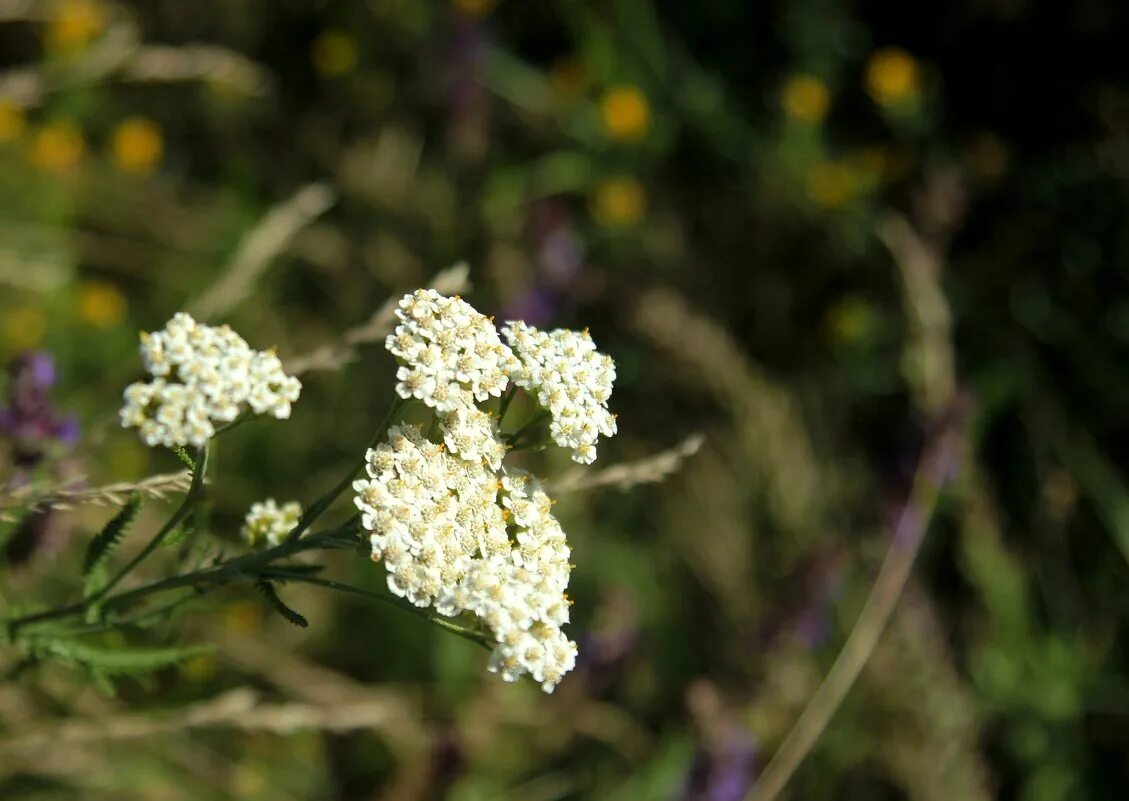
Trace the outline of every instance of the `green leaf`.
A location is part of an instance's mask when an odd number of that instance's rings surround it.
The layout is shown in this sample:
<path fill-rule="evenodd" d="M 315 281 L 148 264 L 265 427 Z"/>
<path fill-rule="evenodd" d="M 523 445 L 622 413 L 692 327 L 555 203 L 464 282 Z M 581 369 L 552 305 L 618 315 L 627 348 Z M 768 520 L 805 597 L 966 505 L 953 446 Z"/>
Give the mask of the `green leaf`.
<path fill-rule="evenodd" d="M 37 643 L 39 651 L 62 661 L 83 666 L 108 676 L 148 672 L 161 669 L 212 651 L 214 647 L 209 645 L 182 647 L 159 647 L 155 648 L 135 647 L 106 648 L 71 639 L 43 640 Z"/>
<path fill-rule="evenodd" d="M 174 453 L 177 457 L 189 470 L 194 472 L 196 468 L 196 462 L 189 453 L 183 446 L 178 446 L 172 449 Z"/>
<path fill-rule="evenodd" d="M 97 536 L 92 539 L 87 548 L 82 569 L 83 579 L 89 578 L 93 572 L 113 550 L 124 535 L 133 521 L 140 507 L 141 499 L 139 495 L 135 494 L 130 497 L 125 505 L 106 525 Z"/>
<path fill-rule="evenodd" d="M 185 521 L 160 543 L 159 548 L 165 548 L 178 545 L 184 541 L 195 533 L 195 525 L 190 521 Z"/>
<path fill-rule="evenodd" d="M 304 628 L 309 626 L 308 620 L 302 615 L 285 604 L 278 595 L 270 581 L 262 579 L 257 582 L 258 588 L 272 608 L 293 625 Z"/>

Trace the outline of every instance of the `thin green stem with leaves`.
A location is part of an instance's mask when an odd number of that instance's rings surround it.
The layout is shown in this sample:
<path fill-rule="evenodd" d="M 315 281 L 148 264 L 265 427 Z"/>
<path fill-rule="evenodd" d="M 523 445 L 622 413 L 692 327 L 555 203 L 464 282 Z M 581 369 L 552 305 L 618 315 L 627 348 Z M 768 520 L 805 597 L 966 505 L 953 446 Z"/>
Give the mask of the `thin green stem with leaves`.
<path fill-rule="evenodd" d="M 124 566 L 102 587 L 90 597 L 88 604 L 93 605 L 106 596 L 131 572 L 154 551 L 158 548 L 169 534 L 186 519 L 201 496 L 209 457 L 209 450 L 207 444 L 198 451 L 193 470 L 192 483 L 182 502 L 175 512 L 142 550 Z"/>

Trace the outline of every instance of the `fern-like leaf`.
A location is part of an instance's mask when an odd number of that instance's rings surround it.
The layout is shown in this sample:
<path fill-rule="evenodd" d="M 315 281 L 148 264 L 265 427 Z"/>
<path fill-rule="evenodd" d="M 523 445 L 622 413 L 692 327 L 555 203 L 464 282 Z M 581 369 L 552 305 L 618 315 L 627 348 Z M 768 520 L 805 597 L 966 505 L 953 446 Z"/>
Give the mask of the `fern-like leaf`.
<path fill-rule="evenodd" d="M 309 626 L 308 620 L 302 615 L 285 604 L 278 595 L 271 581 L 262 579 L 257 582 L 258 588 L 271 607 L 284 618 L 293 625 L 304 628 Z"/>
<path fill-rule="evenodd" d="M 177 457 L 190 471 L 195 472 L 196 466 L 196 462 L 189 453 L 183 446 L 178 446 L 172 449 L 174 453 Z"/>
<path fill-rule="evenodd" d="M 123 537 L 134 519 L 140 507 L 141 501 L 141 496 L 134 493 L 123 507 L 90 542 L 86 551 L 82 571 L 84 579 L 90 577 L 95 568 L 105 560 Z"/>

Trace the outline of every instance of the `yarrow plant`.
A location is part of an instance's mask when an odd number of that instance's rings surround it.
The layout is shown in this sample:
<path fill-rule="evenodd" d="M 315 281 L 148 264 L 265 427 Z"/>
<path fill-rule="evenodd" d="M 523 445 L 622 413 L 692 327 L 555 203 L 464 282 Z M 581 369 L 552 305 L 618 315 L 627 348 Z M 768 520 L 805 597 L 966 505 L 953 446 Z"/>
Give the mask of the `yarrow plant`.
<path fill-rule="evenodd" d="M 272 351 L 255 350 L 229 327 L 205 325 L 180 312 L 162 330 L 141 336 L 141 358 L 149 379 L 127 387 L 121 425 L 136 430 L 146 445 L 172 447 L 191 468 L 192 484 L 179 507 L 141 551 L 114 573 L 106 569 L 111 553 L 130 525 L 141 500 L 135 496 L 89 545 L 83 567 L 84 593 L 78 602 L 9 619 L 6 633 L 31 661 L 53 656 L 81 664 L 103 680 L 112 665 L 157 666 L 186 656 L 184 649 L 156 649 L 102 660 L 96 647 L 76 639 L 123 627 L 224 585 L 254 581 L 269 604 L 293 624 L 306 626 L 306 619 L 283 602 L 274 585 L 291 582 L 311 584 L 413 609 L 435 624 L 490 648 L 488 668 L 510 682 L 528 675 L 549 693 L 576 664 L 577 646 L 565 632 L 572 603 L 567 594 L 573 554 L 541 480 L 507 461 L 510 453 L 560 446 L 579 464 L 595 461 L 597 439 L 616 434 L 616 420 L 607 407 L 616 375 L 613 359 L 599 352 L 587 331 L 542 331 L 516 320 L 501 328 L 462 299 L 420 289 L 403 297 L 395 310 L 395 325 L 384 344 L 398 362 L 394 401 L 363 457 L 334 488 L 303 510 L 298 502 L 259 501 L 249 508 L 239 535 L 251 550 L 234 558 L 214 557 L 207 566 L 116 592 L 118 584 L 159 547 L 197 535 L 190 515 L 204 493 L 210 443 L 240 422 L 259 416 L 287 419 L 302 387 Z M 387 594 L 320 578 L 320 566 L 290 558 L 308 551 L 359 548 L 363 533 L 370 556 L 386 573 Z M 357 514 L 340 525 L 312 532 L 314 524 L 350 486 Z M 154 598 L 167 596 L 171 602 L 153 609 Z"/>
<path fill-rule="evenodd" d="M 275 546 L 280 545 L 284 538 L 299 522 L 302 512 L 300 503 L 292 501 L 279 506 L 272 497 L 263 501 L 254 503 L 246 514 L 241 534 L 248 544 L 255 546 L 265 544 Z"/>
<path fill-rule="evenodd" d="M 146 444 L 170 447 L 191 445 L 201 447 L 216 434 L 215 423 L 228 424 L 249 408 L 254 414 L 267 414 L 278 419 L 288 418 L 301 390 L 300 380 L 283 373 L 281 361 L 274 353 L 254 350 L 228 326 L 214 327 L 198 323 L 187 313 L 177 313 L 161 332 L 141 333 L 141 357 L 152 381 L 133 383 L 125 391 L 125 404 L 120 414 L 123 426 L 137 428 Z"/>

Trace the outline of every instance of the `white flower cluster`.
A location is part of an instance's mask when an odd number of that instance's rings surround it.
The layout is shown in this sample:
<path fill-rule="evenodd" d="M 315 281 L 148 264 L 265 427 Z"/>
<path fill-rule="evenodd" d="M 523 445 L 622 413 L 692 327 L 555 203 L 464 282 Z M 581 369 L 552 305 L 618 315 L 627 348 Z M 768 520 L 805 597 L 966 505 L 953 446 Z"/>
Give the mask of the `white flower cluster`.
<path fill-rule="evenodd" d="M 280 506 L 271 498 L 252 504 L 247 514 L 241 532 L 243 537 L 250 545 L 255 546 L 265 543 L 270 546 L 280 545 L 285 537 L 299 523 L 302 513 L 301 504 L 291 501 Z"/>
<path fill-rule="evenodd" d="M 513 354 L 501 341 L 492 322 L 459 297 L 448 298 L 435 291 L 422 289 L 403 297 L 395 313 L 400 322 L 386 340 L 386 348 L 403 363 L 397 373 L 397 393 L 405 399 L 415 398 L 442 412 L 447 412 L 498 396 L 506 389 L 509 373 L 517 366 Z"/>
<path fill-rule="evenodd" d="M 421 607 L 431 606 L 447 617 L 472 612 L 486 625 L 497 643 L 490 667 L 511 681 L 528 672 L 549 692 L 575 664 L 576 647 L 560 630 L 568 618 L 567 588 L 569 551 L 562 528 L 550 512 L 550 501 L 535 481 L 515 471 L 495 472 L 478 457 L 468 459 L 426 439 L 416 425 L 401 425 L 391 429 L 387 442 L 367 452 L 367 477 L 353 484 L 364 527 L 370 531 L 374 560 L 384 560 L 391 592 Z"/>
<path fill-rule="evenodd" d="M 392 592 L 421 607 L 435 605 L 442 614 L 452 615 L 459 611 L 445 605 L 441 600 L 465 573 L 473 556 L 503 556 L 510 551 L 503 508 L 497 504 L 498 479 L 478 461 L 467 461 L 449 454 L 444 447 L 426 440 L 417 426 L 404 425 L 391 428 L 387 442 L 367 452 L 367 479 L 355 480 L 356 504 L 362 512 L 362 525 L 370 531 L 374 559 L 383 559 L 389 572 L 388 583 Z"/>
<path fill-rule="evenodd" d="M 430 606 L 443 616 L 474 614 L 495 642 L 490 668 L 510 682 L 529 674 L 549 692 L 575 664 L 577 647 L 561 630 L 569 618 L 569 549 L 564 532 L 551 512 L 551 501 L 533 476 L 502 466 L 507 450 L 497 419 L 476 404 L 501 395 L 511 382 L 528 390 L 551 415 L 550 432 L 554 442 L 572 450 L 576 462 L 593 462 L 597 437 L 614 435 L 617 425 L 606 407 L 616 372 L 611 358 L 597 352 L 587 332 L 555 331 L 546 334 L 517 321 L 503 330 L 511 344 L 505 345 L 492 321 L 458 298 L 447 298 L 429 289 L 404 296 L 396 312 L 399 323 L 385 344 L 399 361 L 397 393 L 405 399 L 418 399 L 435 410 L 439 441 L 433 442 L 414 424 L 392 427 L 385 443 L 367 453 L 367 478 L 353 483 L 364 527 L 370 531 L 374 560 L 384 560 L 391 591 L 419 606 Z"/>
<path fill-rule="evenodd" d="M 198 323 L 187 313 L 177 313 L 162 331 L 141 335 L 141 355 L 146 368 L 154 380 L 131 384 L 124 393 L 126 403 L 120 413 L 122 426 L 137 428 L 146 444 L 170 447 L 188 445 L 201 446 L 215 434 L 215 424 L 233 422 L 246 407 L 257 414 L 267 414 L 280 419 L 288 418 L 301 389 L 299 380 L 284 373 L 281 362 L 274 353 L 254 350 L 227 325 L 215 327 Z"/>
<path fill-rule="evenodd" d="M 611 437 L 617 432 L 615 416 L 609 412 L 607 405 L 616 375 L 614 362 L 608 355 L 598 352 L 588 332 L 578 332 L 566 329 L 544 332 L 517 320 L 502 329 L 513 351 L 521 363 L 521 369 L 510 378 L 517 385 L 536 395 L 540 404 L 551 413 L 550 434 L 555 443 L 571 450 L 573 461 L 590 465 L 596 458 L 595 444 L 600 435 Z"/>

